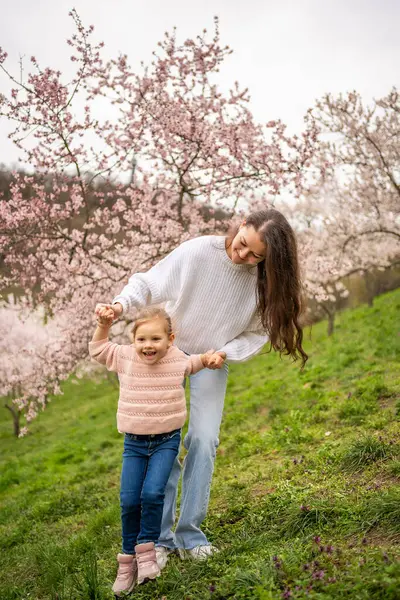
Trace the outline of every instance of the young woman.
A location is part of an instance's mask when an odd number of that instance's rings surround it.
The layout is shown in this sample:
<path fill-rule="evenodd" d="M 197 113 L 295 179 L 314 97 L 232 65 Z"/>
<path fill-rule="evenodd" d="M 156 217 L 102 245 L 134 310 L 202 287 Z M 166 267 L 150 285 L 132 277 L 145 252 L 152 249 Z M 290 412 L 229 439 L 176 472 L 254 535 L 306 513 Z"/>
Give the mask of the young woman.
<path fill-rule="evenodd" d="M 268 341 L 273 349 L 306 363 L 307 356 L 302 347 L 302 329 L 298 319 L 302 311 L 301 288 L 297 248 L 294 232 L 284 216 L 274 208 L 250 214 L 246 220 L 231 236 L 205 236 L 190 240 L 182 244 L 147 272 L 133 275 L 121 293 L 113 301 L 112 307 L 116 318 L 123 313 L 135 311 L 147 305 L 166 303 L 166 309 L 178 326 L 176 333 L 176 345 L 187 354 L 201 354 L 211 347 L 216 351 L 210 371 L 206 369 L 190 376 L 190 412 L 188 432 L 183 442 L 187 452 L 184 463 L 180 515 L 174 534 L 171 529 L 175 520 L 176 494 L 180 471 L 179 461 L 175 461 L 166 489 L 164 509 L 157 556 L 160 568 L 164 568 L 169 553 L 178 548 L 181 557 L 206 558 L 215 551 L 200 528 L 206 515 L 226 389 L 228 370 L 226 363 L 239 363 L 247 360 L 258 353 Z"/>

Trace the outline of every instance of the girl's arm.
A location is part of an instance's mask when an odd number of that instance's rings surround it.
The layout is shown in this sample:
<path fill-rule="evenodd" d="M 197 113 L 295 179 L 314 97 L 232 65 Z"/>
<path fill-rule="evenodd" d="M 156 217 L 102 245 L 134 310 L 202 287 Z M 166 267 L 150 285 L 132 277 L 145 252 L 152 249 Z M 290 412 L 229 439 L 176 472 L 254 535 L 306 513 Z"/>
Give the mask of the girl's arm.
<path fill-rule="evenodd" d="M 209 350 L 207 353 L 199 355 L 190 355 L 188 358 L 188 365 L 186 370 L 185 375 L 186 376 L 196 373 L 204 368 L 208 368 L 213 370 L 222 368 L 225 360 L 225 356 L 224 353 L 216 352 L 213 350 Z"/>
<path fill-rule="evenodd" d="M 187 366 L 185 372 L 185 376 L 187 376 L 198 372 L 203 369 L 207 367 L 207 360 L 208 354 L 204 354 L 200 355 L 192 355 L 188 356 Z"/>
<path fill-rule="evenodd" d="M 112 309 L 104 306 L 96 310 L 97 326 L 94 333 L 91 341 L 94 342 L 103 340 L 108 338 L 108 334 L 113 322 L 114 314 Z"/>
<path fill-rule="evenodd" d="M 90 341 L 95 342 L 103 340 L 108 340 L 109 331 L 111 326 L 112 325 L 102 325 L 98 323 L 93 335 L 92 340 Z"/>
<path fill-rule="evenodd" d="M 118 356 L 121 345 L 109 342 L 108 337 L 109 331 L 113 321 L 114 316 L 113 309 L 102 307 L 97 314 L 97 325 L 91 341 L 89 344 L 89 355 L 101 364 L 106 365 L 107 369 L 111 371 L 118 371 Z"/>

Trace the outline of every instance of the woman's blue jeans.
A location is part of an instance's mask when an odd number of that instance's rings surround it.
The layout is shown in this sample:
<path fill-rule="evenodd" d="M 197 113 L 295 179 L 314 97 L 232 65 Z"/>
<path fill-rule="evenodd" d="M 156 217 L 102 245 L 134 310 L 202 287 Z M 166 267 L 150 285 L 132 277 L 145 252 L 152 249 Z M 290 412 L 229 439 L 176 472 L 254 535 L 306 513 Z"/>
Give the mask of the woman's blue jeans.
<path fill-rule="evenodd" d="M 181 434 L 180 429 L 172 432 L 163 434 L 145 435 L 125 434 L 120 496 L 122 528 L 122 551 L 126 554 L 133 554 L 136 543 L 157 542 L 160 535 L 166 485 L 179 450 Z"/>
<path fill-rule="evenodd" d="M 181 548 L 190 549 L 200 545 L 206 545 L 210 543 L 201 529 L 201 525 L 206 515 L 209 501 L 211 483 L 217 447 L 219 442 L 219 433 L 223 410 L 229 366 L 225 364 L 221 370 L 204 369 L 189 377 L 190 385 L 190 414 L 188 432 L 184 440 L 184 446 L 187 451 L 183 466 L 182 489 L 179 519 L 174 533 L 172 529 L 175 522 L 177 489 L 181 469 L 177 456 L 166 489 L 162 525 L 159 544 L 169 548 Z"/>

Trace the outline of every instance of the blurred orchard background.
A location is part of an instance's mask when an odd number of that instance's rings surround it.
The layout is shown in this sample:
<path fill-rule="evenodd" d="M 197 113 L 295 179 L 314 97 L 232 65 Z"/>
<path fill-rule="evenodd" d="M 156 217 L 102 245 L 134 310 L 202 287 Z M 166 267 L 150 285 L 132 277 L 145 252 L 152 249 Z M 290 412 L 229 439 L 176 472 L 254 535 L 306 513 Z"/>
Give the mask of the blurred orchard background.
<path fill-rule="evenodd" d="M 243 364 L 231 366 L 209 509 L 203 526 L 209 540 L 221 551 L 206 562 L 182 561 L 172 555 L 160 579 L 133 591 L 138 600 L 260 600 L 295 599 L 398 600 L 400 587 L 400 206 L 400 98 L 399 93 L 400 3 L 394 0 L 205 0 L 198 2 L 147 0 L 77 0 L 74 10 L 67 0 L 13 0 L 0 14 L 0 600 L 112 600 L 116 553 L 120 551 L 119 477 L 123 439 L 115 427 L 118 381 L 90 365 L 87 348 L 94 326 L 93 310 L 98 301 L 110 302 L 134 272 L 146 270 L 186 239 L 205 234 L 225 234 L 230 225 L 258 207 L 275 206 L 287 216 L 297 233 L 307 300 L 304 343 L 310 358 L 304 370 L 274 353 L 264 353 Z M 112 327 L 113 338 L 127 343 L 131 314 Z"/>
<path fill-rule="evenodd" d="M 307 323 L 326 318 L 329 334 L 334 334 L 336 312 L 346 307 L 373 302 L 375 296 L 400 285 L 400 126 L 398 4 L 390 1 L 288 2 L 207 2 L 194 6 L 179 2 L 80 2 L 70 11 L 66 2 L 42 2 L 37 9 L 27 2 L 18 0 L 1 21 L 0 77 L 0 265 L 1 273 L 0 344 L 1 366 L 0 389 L 18 437 L 25 435 L 29 424 L 60 390 L 60 383 L 73 372 L 81 374 L 88 369 L 87 346 L 93 327 L 93 309 L 96 301 L 110 301 L 134 272 L 145 270 L 186 239 L 201 235 L 227 232 L 228 225 L 255 208 L 271 205 L 283 211 L 297 231 L 308 304 Z M 122 336 L 130 315 L 113 334 Z"/>

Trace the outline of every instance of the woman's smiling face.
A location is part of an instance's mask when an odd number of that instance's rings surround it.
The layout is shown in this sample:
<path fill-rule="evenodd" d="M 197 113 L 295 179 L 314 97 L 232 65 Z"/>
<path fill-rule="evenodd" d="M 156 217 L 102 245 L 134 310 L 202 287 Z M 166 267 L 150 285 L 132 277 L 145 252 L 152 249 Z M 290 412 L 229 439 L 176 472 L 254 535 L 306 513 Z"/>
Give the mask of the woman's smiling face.
<path fill-rule="evenodd" d="M 231 244 L 227 249 L 228 257 L 236 264 L 242 264 L 255 265 L 265 259 L 266 251 L 266 247 L 258 232 L 251 226 L 242 225 L 233 240 Z"/>

